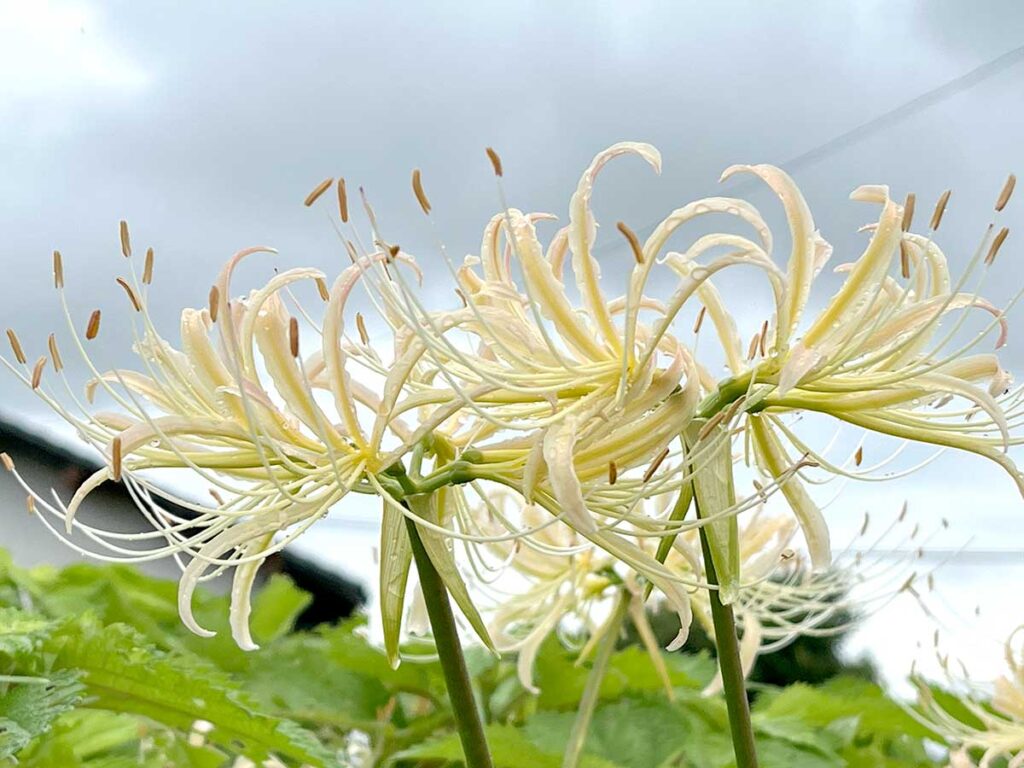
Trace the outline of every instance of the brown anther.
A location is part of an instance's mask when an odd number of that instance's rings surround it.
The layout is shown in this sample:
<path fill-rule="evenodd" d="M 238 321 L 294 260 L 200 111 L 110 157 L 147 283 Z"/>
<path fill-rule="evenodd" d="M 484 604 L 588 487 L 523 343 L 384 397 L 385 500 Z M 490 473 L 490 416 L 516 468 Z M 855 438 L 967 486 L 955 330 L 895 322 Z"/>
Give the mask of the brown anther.
<path fill-rule="evenodd" d="M 316 277 L 315 282 L 321 299 L 326 302 L 330 300 L 330 293 L 325 279 L 321 277 Z"/>
<path fill-rule="evenodd" d="M 709 434 L 722 422 L 725 417 L 725 411 L 719 411 L 702 427 L 698 434 L 697 438 L 698 442 L 704 439 Z"/>
<path fill-rule="evenodd" d="M 143 284 L 149 284 L 152 282 L 154 261 L 154 252 L 153 248 L 148 248 L 145 257 L 144 267 L 142 279 Z"/>
<path fill-rule="evenodd" d="M 795 557 L 795 552 L 789 548 L 785 548 L 780 554 L 780 559 L 783 561 L 788 561 Z"/>
<path fill-rule="evenodd" d="M 863 459 L 863 445 L 856 450 L 854 457 L 854 462 L 857 467 L 861 466 Z"/>
<path fill-rule="evenodd" d="M 940 224 L 951 194 L 951 190 L 945 190 L 940 196 L 936 204 L 930 223 L 930 228 L 933 230 L 937 230 Z"/>
<path fill-rule="evenodd" d="M 31 377 L 31 389 L 36 390 L 40 386 L 42 375 L 47 359 L 45 356 L 41 356 L 34 365 Z"/>
<path fill-rule="evenodd" d="M 348 205 L 345 178 L 339 178 L 337 182 L 337 194 L 340 218 L 343 223 L 347 223 L 349 219 Z"/>
<path fill-rule="evenodd" d="M 901 274 L 904 279 L 909 279 L 911 274 L 911 264 L 909 246 L 906 241 L 902 240 L 900 242 L 900 260 Z"/>
<path fill-rule="evenodd" d="M 760 344 L 760 333 L 756 333 L 752 338 L 748 347 L 747 358 L 749 360 L 753 360 Z"/>
<path fill-rule="evenodd" d="M 24 364 L 28 363 L 25 355 L 19 339 L 14 330 L 10 328 L 6 331 L 12 351 L 19 363 Z"/>
<path fill-rule="evenodd" d="M 617 229 L 621 232 L 628 242 L 634 257 L 638 265 L 643 265 L 645 260 L 642 248 L 636 234 L 623 222 L 620 221 L 616 223 Z"/>
<path fill-rule="evenodd" d="M 497 153 L 492 147 L 486 147 L 486 153 L 492 165 L 495 175 L 499 177 L 503 176 L 502 162 L 499 155 Z"/>
<path fill-rule="evenodd" d="M 913 193 L 908 193 L 904 205 L 904 211 L 902 221 L 902 230 L 906 232 L 911 228 L 916 202 L 916 195 Z"/>
<path fill-rule="evenodd" d="M 0 452 L 0 460 L 7 471 L 13 472 L 15 468 L 15 464 L 9 455 L 5 452 Z"/>
<path fill-rule="evenodd" d="M 695 334 L 699 333 L 706 314 L 707 308 L 704 304 L 699 311 L 694 324 L 693 329 L 693 333 Z"/>
<path fill-rule="evenodd" d="M 666 446 L 648 467 L 642 478 L 642 483 L 646 483 L 650 480 L 669 454 L 670 450 L 668 446 Z"/>
<path fill-rule="evenodd" d="M 464 307 L 468 307 L 468 302 L 466 297 L 464 293 L 460 288 L 454 289 L 456 294 L 460 299 Z"/>
<path fill-rule="evenodd" d="M 126 220 L 121 220 L 119 224 L 119 230 L 121 249 L 125 258 L 129 258 L 132 254 L 128 226 Z"/>
<path fill-rule="evenodd" d="M 209 291 L 208 300 L 210 318 L 213 323 L 217 322 L 220 302 L 220 293 L 217 285 L 213 285 Z"/>
<path fill-rule="evenodd" d="M 759 353 L 762 358 L 766 357 L 767 340 L 768 330 L 768 320 L 766 319 L 763 323 L 760 334 L 759 347 Z"/>
<path fill-rule="evenodd" d="M 333 178 L 327 178 L 317 185 L 306 197 L 304 201 L 304 206 L 309 207 L 333 184 L 334 180 Z"/>
<path fill-rule="evenodd" d="M 214 488 L 208 489 L 209 494 L 219 505 L 224 506 L 224 499 L 222 495 Z"/>
<path fill-rule="evenodd" d="M 400 246 L 396 244 L 388 247 L 389 261 L 393 261 L 397 256 L 400 252 Z"/>
<path fill-rule="evenodd" d="M 424 213 L 429 215 L 431 208 L 430 203 L 423 189 L 421 178 L 421 171 L 415 168 L 412 173 L 412 185 L 414 193 L 419 204 Z"/>
<path fill-rule="evenodd" d="M 95 339 L 99 332 L 101 316 L 101 311 L 97 309 L 92 312 L 89 318 L 86 329 L 85 336 L 87 340 L 91 340 Z"/>
<path fill-rule="evenodd" d="M 985 264 L 990 265 L 993 263 L 1000 248 L 1007 237 L 1009 232 L 1008 227 L 1003 227 L 996 235 L 993 240 L 985 259 Z"/>
<path fill-rule="evenodd" d="M 36 505 L 35 497 L 29 494 L 26 498 L 26 507 L 29 514 L 35 514 L 37 510 Z"/>
<path fill-rule="evenodd" d="M 120 482 L 122 471 L 122 440 L 120 435 L 114 437 L 111 443 L 111 477 L 114 482 Z"/>
<path fill-rule="evenodd" d="M 141 311 L 142 307 L 140 302 L 133 289 L 123 278 L 117 277 L 116 281 L 126 292 L 130 301 L 132 304 L 136 312 Z"/>
<path fill-rule="evenodd" d="M 357 312 L 356 315 L 356 325 L 362 344 L 367 346 L 369 343 L 369 335 L 366 328 L 365 321 L 361 313 Z"/>
<path fill-rule="evenodd" d="M 1008 202 L 1014 190 L 1016 181 L 1015 175 L 1011 173 L 1008 177 L 997 200 L 995 207 L 995 212 L 1001 212 Z"/>
<path fill-rule="evenodd" d="M 53 250 L 53 266 L 54 284 L 55 288 L 60 289 L 64 287 L 64 276 L 62 256 L 58 250 Z"/>
<path fill-rule="evenodd" d="M 289 345 L 291 354 L 296 359 L 299 355 L 299 327 L 297 318 L 293 316 L 289 320 Z"/>
<path fill-rule="evenodd" d="M 48 338 L 48 345 L 55 372 L 59 373 L 63 368 L 63 362 L 56 341 L 55 334 L 51 333 Z"/>
<path fill-rule="evenodd" d="M 610 461 L 608 465 L 608 481 L 610 485 L 614 485 L 617 481 L 618 475 L 617 466 L 614 461 Z"/>

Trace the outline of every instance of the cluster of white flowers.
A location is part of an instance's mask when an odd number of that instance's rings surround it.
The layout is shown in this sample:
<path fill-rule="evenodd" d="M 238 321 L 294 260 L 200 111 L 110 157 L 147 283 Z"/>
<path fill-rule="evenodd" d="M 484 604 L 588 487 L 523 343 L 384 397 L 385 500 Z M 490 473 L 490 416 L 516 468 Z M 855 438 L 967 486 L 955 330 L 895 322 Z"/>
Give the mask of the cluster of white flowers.
<path fill-rule="evenodd" d="M 598 153 L 570 198 L 568 224 L 542 245 L 537 225 L 554 217 L 505 207 L 486 225 L 479 253 L 455 265 L 440 247 L 460 306 L 428 310 L 415 283 L 422 277 L 415 259 L 383 236 L 371 206 L 363 202 L 373 238 L 366 243 L 350 223 L 344 179 L 336 184 L 348 264 L 331 286 L 318 269 L 290 269 L 243 297 L 232 296 L 232 275 L 239 261 L 269 248 L 244 249 L 228 261 L 210 291 L 208 307 L 182 312 L 179 349 L 159 335 L 146 309 L 154 262 L 150 250 L 139 278 L 125 224 L 120 237 L 130 277 L 118 279 L 130 299 L 141 371 L 98 371 L 86 351 L 99 332 L 98 310 L 81 335 L 63 302 L 64 265 L 55 252 L 54 269 L 71 339 L 93 373 L 85 399 L 102 390 L 118 412 L 92 411 L 65 379 L 56 339 L 33 366 L 10 330 L 14 359 L 3 361 L 107 459 L 69 502 L 25 488 L 31 504 L 55 533 L 79 531 L 98 558 L 140 560 L 173 555 L 183 567 L 179 611 L 190 628 L 204 634 L 191 615 L 191 596 L 199 580 L 233 568 L 231 627 L 240 646 L 254 647 L 248 630 L 249 596 L 259 564 L 321 518 L 352 491 L 383 498 L 380 580 L 386 646 L 395 662 L 412 554 L 404 520 L 415 519 L 430 557 L 473 628 L 487 644 L 520 651 L 522 679 L 529 686 L 531 658 L 542 638 L 570 624 L 593 630 L 608 586 L 626 586 L 640 608 L 653 587 L 680 618 L 679 646 L 694 615 L 706 621 L 708 588 L 739 608 L 749 659 L 830 616 L 846 582 L 826 573 L 832 559 L 828 526 L 805 484 L 833 477 L 876 478 L 876 468 L 861 468 L 861 453 L 842 463 L 806 443 L 792 427 L 791 415 L 817 411 L 864 430 L 981 455 L 1000 463 L 1023 489 L 1024 479 L 1005 451 L 1021 441 L 1022 389 L 1012 389 L 995 355 L 974 350 L 988 335 L 1005 342 L 1005 313 L 964 287 L 971 275 L 992 265 L 1007 232 L 990 229 L 966 273 L 953 284 L 944 256 L 932 239 L 949 196 L 939 201 L 926 236 L 912 233 L 913 197 L 901 207 L 882 186 L 860 187 L 851 197 L 882 207 L 862 256 L 838 268 L 846 281 L 816 318 L 802 324 L 815 279 L 831 254 L 793 180 L 774 166 L 733 166 L 723 175 L 753 174 L 779 195 L 789 224 L 793 248 L 783 269 L 773 258 L 773 237 L 762 215 L 745 200 L 709 197 L 671 211 L 643 243 L 622 221 L 617 224 L 634 259 L 622 296 L 607 297 L 593 250 L 598 229 L 590 203 L 597 174 L 612 158 L 634 154 L 659 172 L 661 157 L 651 145 L 627 142 Z M 736 323 L 712 278 L 735 266 L 759 269 L 772 293 L 775 308 L 744 350 Z M 106 481 L 123 482 L 153 530 L 132 534 L 98 529 L 75 516 L 86 495 Z M 751 234 L 708 233 L 680 251 L 665 251 L 669 241 L 688 221 L 730 218 Z M 347 307 L 356 286 L 364 287 L 390 331 L 388 351 L 373 347 L 362 316 Z M 171 494 L 151 470 L 189 469 L 211 487 L 210 504 Z M 712 323 L 730 374 L 719 382 L 692 352 L 705 320 Z M 519 587 L 485 621 L 463 579 L 470 572 L 479 592 Z M 993 316 L 983 331 L 958 347 L 962 320 L 973 309 Z M 300 282 L 312 283 L 324 302 L 320 321 L 292 293 Z M 710 585 L 696 538 L 706 533 L 717 579 Z M 810 566 L 793 574 L 796 529 L 802 532 Z M 675 286 L 665 300 L 650 295 L 653 275 Z M 760 510 L 776 492 L 790 512 L 770 515 Z M 416 171 L 413 189 L 426 216 L 432 209 Z M 757 477 L 745 491 L 735 478 L 739 463 Z M 700 306 L 696 326 L 680 328 L 683 310 Z M 302 333 L 320 338 L 314 352 L 299 349 Z M 62 381 L 60 399 L 45 369 L 49 362 Z M 312 205 L 334 183 L 327 179 L 305 201 Z M 515 572 L 519 578 L 498 582 L 494 570 Z M 496 174 L 502 176 L 501 160 L 489 150 Z"/>

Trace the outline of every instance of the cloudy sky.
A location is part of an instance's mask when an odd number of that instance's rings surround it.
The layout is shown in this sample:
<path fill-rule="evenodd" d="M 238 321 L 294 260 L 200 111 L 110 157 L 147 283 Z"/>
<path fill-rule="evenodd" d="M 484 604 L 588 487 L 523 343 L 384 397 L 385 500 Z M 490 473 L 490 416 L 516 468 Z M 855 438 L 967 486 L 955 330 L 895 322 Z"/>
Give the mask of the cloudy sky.
<path fill-rule="evenodd" d="M 335 3 L 218 3 L 46 2 L 0 2 L 0 264 L 0 313 L 34 352 L 58 323 L 50 273 L 51 250 L 64 252 L 72 312 L 83 322 L 95 306 L 105 310 L 99 365 L 127 364 L 130 337 L 119 287 L 118 219 L 129 220 L 136 247 L 153 246 L 158 256 L 152 313 L 172 339 L 180 306 L 201 306 L 221 261 L 244 245 L 273 244 L 281 255 L 242 274 L 242 281 L 265 277 L 270 267 L 313 266 L 335 273 L 345 258 L 323 210 L 305 210 L 300 201 L 321 178 L 340 175 L 365 188 L 393 239 L 439 270 L 435 241 L 408 188 L 411 168 L 421 168 L 443 239 L 456 256 L 477 249 L 483 224 L 500 204 L 483 148 L 494 145 L 504 158 L 506 190 L 513 206 L 564 215 L 578 174 L 598 149 L 625 138 L 653 142 L 664 155 L 664 172 L 657 178 L 636 161 L 613 164 L 602 177 L 595 202 L 599 221 L 626 221 L 643 233 L 675 206 L 718 191 L 720 170 L 736 162 L 782 164 L 799 182 L 839 262 L 857 256 L 871 211 L 846 198 L 861 183 L 888 183 L 898 198 L 912 190 L 926 210 L 945 187 L 954 190 L 941 241 L 955 267 L 964 265 L 991 217 L 991 205 L 1008 171 L 1024 172 L 1024 5 L 1016 2 L 864 2 L 808 7 L 806 3 Z M 945 515 L 953 525 L 934 540 L 951 639 L 982 626 L 987 650 L 1024 616 L 1005 607 L 1024 579 L 1024 506 L 1005 475 L 981 462 L 945 455 L 917 476 L 895 485 L 848 489 L 828 510 L 840 537 L 858 528 L 864 511 L 893 515 L 906 498 L 926 529 Z M 330 561 L 344 542 L 372 541 L 371 513 L 341 510 L 302 547 Z M 1012 233 L 985 291 L 998 303 L 1015 294 L 1023 274 L 1020 238 Z M 0 378 L 2 413 L 47 427 L 42 407 L 10 376 Z M 767 310 L 764 292 L 740 279 L 730 286 L 744 336 L 753 334 Z M 932 629 L 925 618 L 907 623 L 898 642 L 885 633 L 889 665 L 903 664 Z M 725 191 L 746 196 L 769 216 L 784 254 L 787 234 L 772 194 L 752 184 L 730 183 Z M 607 281 L 619 279 L 630 257 L 611 227 L 605 227 L 598 248 Z M 1019 373 L 1024 367 L 1024 345 L 1011 337 L 1005 363 Z M 1024 234 L 1024 207 L 1017 198 L 1002 222 Z M 838 282 L 824 275 L 814 300 L 824 302 Z"/>

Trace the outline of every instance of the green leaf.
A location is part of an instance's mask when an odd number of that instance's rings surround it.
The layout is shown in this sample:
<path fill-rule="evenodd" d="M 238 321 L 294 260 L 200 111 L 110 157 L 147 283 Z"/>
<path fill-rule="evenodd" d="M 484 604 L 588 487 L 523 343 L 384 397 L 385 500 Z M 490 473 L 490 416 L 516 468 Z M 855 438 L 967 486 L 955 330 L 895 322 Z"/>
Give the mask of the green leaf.
<path fill-rule="evenodd" d="M 797 719 L 811 726 L 824 727 L 840 719 L 858 717 L 858 734 L 893 737 L 907 735 L 922 738 L 933 736 L 932 732 L 910 716 L 901 706 L 889 699 L 877 685 L 855 678 L 836 678 L 821 686 L 813 687 L 803 684 L 793 685 L 775 694 L 761 696 L 754 708 L 758 718 L 788 718 Z"/>
<path fill-rule="evenodd" d="M 298 617 L 312 603 L 312 596 L 295 586 L 291 579 L 281 574 L 273 574 L 255 594 L 250 619 L 250 628 L 257 643 L 270 643 L 283 637 L 292 630 Z"/>
<path fill-rule="evenodd" d="M 71 709 L 81 701 L 84 688 L 74 671 L 62 670 L 49 675 L 45 678 L 30 679 L 20 682 L 0 683 L 0 690 L 6 689 L 0 696 L 0 759 L 9 758 L 29 744 L 31 740 L 48 732 L 59 715 Z"/>
<path fill-rule="evenodd" d="M 290 721 L 263 714 L 244 697 L 224 674 L 201 660 L 157 650 L 131 628 L 120 624 L 102 628 L 90 622 L 68 622 L 55 632 L 46 649 L 55 669 L 79 669 L 93 707 L 143 716 L 180 731 L 188 732 L 196 720 L 206 720 L 215 726 L 207 736 L 208 741 L 257 761 L 274 756 L 320 766 L 335 765 L 332 756 L 313 736 Z"/>
<path fill-rule="evenodd" d="M 53 627 L 53 622 L 43 617 L 22 611 L 15 608 L 0 608 L 0 662 L 5 657 L 25 653 L 30 653 L 37 649 L 40 643 L 46 638 Z"/>
<path fill-rule="evenodd" d="M 505 725 L 489 725 L 486 729 L 486 736 L 495 768 L 560 768 L 562 761 L 560 748 L 553 751 L 544 750 L 531 742 L 521 730 Z M 394 756 L 390 765 L 396 766 L 455 766 L 464 764 L 461 744 L 456 733 L 402 751 Z M 614 764 L 600 758 L 587 756 L 581 763 L 581 768 L 620 768 Z"/>

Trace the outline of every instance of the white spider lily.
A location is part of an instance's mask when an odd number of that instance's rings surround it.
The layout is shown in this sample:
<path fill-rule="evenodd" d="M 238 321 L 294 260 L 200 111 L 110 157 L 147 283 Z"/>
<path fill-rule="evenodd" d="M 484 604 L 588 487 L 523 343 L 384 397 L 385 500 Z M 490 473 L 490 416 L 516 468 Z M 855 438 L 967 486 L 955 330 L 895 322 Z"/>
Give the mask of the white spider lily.
<path fill-rule="evenodd" d="M 312 525 L 352 490 L 374 494 L 380 486 L 375 476 L 411 447 L 409 429 L 379 414 L 380 398 L 351 378 L 347 363 L 376 366 L 376 352 L 343 336 L 345 301 L 362 276 L 385 256 L 379 254 L 359 259 L 328 289 L 321 271 L 298 268 L 280 273 L 245 298 L 230 299 L 232 272 L 242 259 L 267 248 L 241 250 L 225 265 L 210 293 L 209 308 L 182 311 L 180 350 L 159 336 L 147 312 L 146 296 L 152 273 L 152 251 L 148 255 L 142 281 L 137 280 L 123 223 L 122 244 L 132 274 L 129 280 L 119 279 L 136 311 L 133 327 L 140 370 L 98 371 L 86 349 L 99 330 L 99 311 L 94 313 L 83 340 L 70 318 L 63 293 L 63 260 L 55 253 L 55 276 L 72 340 L 92 374 L 83 403 L 67 382 L 55 337 L 50 338 L 51 359 L 70 404 L 65 405 L 40 374 L 46 358 L 30 369 L 15 335 L 11 332 L 16 361 L 3 361 L 106 459 L 106 466 L 86 480 L 66 505 L 54 491 L 50 500 L 30 489 L 5 453 L 5 464 L 17 476 L 47 526 L 84 554 L 103 560 L 141 562 L 172 555 L 182 569 L 178 605 L 184 623 L 198 635 L 211 635 L 192 617 L 192 596 L 198 582 L 233 567 L 230 620 L 233 637 L 242 648 L 255 648 L 248 627 L 251 590 L 260 564 Z M 123 482 L 152 530 L 136 533 L 102 530 L 78 518 L 77 509 L 93 490 L 110 480 Z M 299 353 L 299 322 L 286 308 L 300 282 L 314 282 L 326 306 L 319 351 L 305 359 Z M 158 479 L 162 472 L 185 469 L 209 486 L 210 504 L 171 493 Z M 118 412 L 91 411 L 90 404 L 100 391 L 118 407 Z M 173 512 L 163 505 L 167 500 L 186 512 Z M 295 302 L 295 311 L 308 319 L 308 314 Z M 373 429 L 363 429 L 369 412 Z"/>
<path fill-rule="evenodd" d="M 1006 765 L 1010 768 L 1024 767 L 1024 655 L 1015 644 L 1024 627 L 1019 627 L 1007 640 L 1005 651 L 1008 673 L 995 680 L 990 700 L 984 703 L 982 691 L 977 688 L 965 697 L 957 697 L 959 706 L 953 709 L 935 696 L 926 684 L 918 682 L 920 711 L 911 711 L 923 723 L 943 736 L 954 749 L 949 762 L 957 768 L 988 768 L 994 765 Z M 971 753 L 982 753 L 979 762 L 974 763 Z M 948 659 L 943 659 L 943 666 L 948 669 Z"/>

